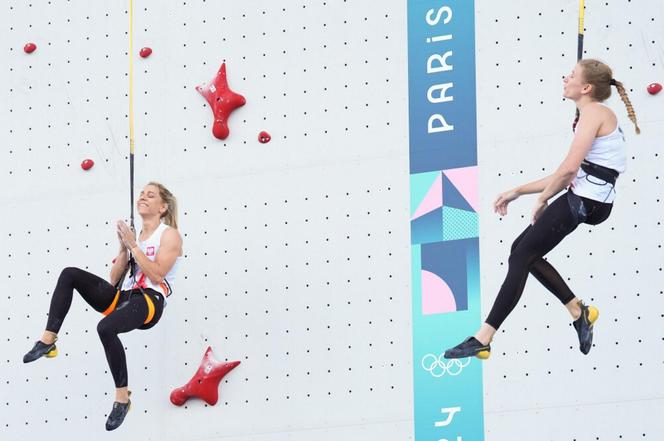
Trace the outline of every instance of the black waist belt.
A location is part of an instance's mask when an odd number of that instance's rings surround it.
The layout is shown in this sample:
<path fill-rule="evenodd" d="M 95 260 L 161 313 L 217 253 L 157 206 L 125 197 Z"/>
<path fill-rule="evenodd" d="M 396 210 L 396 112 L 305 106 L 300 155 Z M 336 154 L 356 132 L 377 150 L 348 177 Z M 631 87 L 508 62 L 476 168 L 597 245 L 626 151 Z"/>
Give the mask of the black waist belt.
<path fill-rule="evenodd" d="M 619 172 L 613 169 L 606 167 L 584 160 L 581 164 L 581 169 L 587 174 L 597 178 L 601 179 L 606 182 L 610 183 L 615 186 L 615 184 L 619 175 Z"/>

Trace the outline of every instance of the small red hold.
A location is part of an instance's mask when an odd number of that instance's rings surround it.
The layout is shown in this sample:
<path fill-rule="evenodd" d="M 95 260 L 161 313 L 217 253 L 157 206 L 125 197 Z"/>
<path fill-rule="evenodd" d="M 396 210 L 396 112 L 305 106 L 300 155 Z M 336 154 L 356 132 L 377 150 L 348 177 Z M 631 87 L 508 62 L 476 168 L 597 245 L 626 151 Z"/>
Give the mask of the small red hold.
<path fill-rule="evenodd" d="M 648 85 L 647 90 L 649 94 L 654 95 L 658 93 L 662 90 L 662 85 L 658 83 L 652 83 Z"/>
<path fill-rule="evenodd" d="M 86 171 L 90 169 L 94 166 L 94 161 L 91 159 L 85 159 L 81 164 L 81 168 Z"/>
<path fill-rule="evenodd" d="M 258 140 L 259 142 L 264 144 L 269 142 L 271 139 L 271 138 L 270 134 L 264 131 L 261 131 L 258 136 Z"/>
<path fill-rule="evenodd" d="M 152 53 L 152 49 L 148 47 L 144 47 L 140 50 L 139 54 L 142 58 L 146 58 L 149 57 Z"/>
<path fill-rule="evenodd" d="M 35 43 L 29 42 L 31 43 L 27 43 L 24 47 L 24 52 L 29 54 L 35 51 L 37 47 Z"/>

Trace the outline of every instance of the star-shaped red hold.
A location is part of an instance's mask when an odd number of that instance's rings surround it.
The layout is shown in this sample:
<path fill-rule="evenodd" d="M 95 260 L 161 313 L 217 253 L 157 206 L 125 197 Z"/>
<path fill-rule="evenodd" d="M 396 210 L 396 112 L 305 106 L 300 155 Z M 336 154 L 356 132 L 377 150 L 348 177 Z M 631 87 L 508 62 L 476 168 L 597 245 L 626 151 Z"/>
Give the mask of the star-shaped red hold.
<path fill-rule="evenodd" d="M 173 404 L 180 406 L 184 404 L 189 398 L 194 397 L 199 398 L 211 405 L 215 405 L 218 400 L 218 387 L 221 380 L 233 369 L 241 363 L 239 361 L 227 362 L 220 362 L 215 358 L 211 347 L 208 347 L 196 373 L 187 384 L 172 391 L 170 395 L 170 399 Z"/>
<path fill-rule="evenodd" d="M 246 102 L 244 97 L 230 90 L 227 81 L 226 66 L 223 62 L 215 78 L 207 86 L 197 86 L 196 90 L 204 96 L 212 109 L 214 117 L 213 129 L 212 130 L 215 137 L 219 139 L 225 139 L 229 136 L 228 118 L 233 111 L 239 107 L 243 106 Z"/>

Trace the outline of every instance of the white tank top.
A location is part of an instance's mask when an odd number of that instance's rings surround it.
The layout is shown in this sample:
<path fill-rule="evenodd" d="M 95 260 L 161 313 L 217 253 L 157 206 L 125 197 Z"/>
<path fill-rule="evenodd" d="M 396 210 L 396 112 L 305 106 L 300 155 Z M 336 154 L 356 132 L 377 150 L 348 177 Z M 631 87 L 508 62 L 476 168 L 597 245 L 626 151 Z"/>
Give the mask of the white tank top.
<path fill-rule="evenodd" d="M 130 277 L 129 272 L 124 281 L 121 289 L 126 290 L 137 289 L 139 286 L 145 289 L 150 288 L 161 293 L 167 298 L 172 293 L 173 285 L 180 261 L 182 257 L 178 256 L 172 268 L 164 278 L 163 282 L 157 285 L 153 284 L 151 280 L 143 273 L 137 264 L 135 277 Z M 159 251 L 161 237 L 163 233 L 169 226 L 163 223 L 161 223 L 148 239 L 142 242 L 137 239 L 137 245 L 150 261 L 154 261 Z"/>
<path fill-rule="evenodd" d="M 622 174 L 626 170 L 627 154 L 626 144 L 623 133 L 619 125 L 617 125 L 613 132 L 607 135 L 596 137 L 593 142 L 590 150 L 584 159 L 590 162 L 613 169 Z M 601 202 L 612 203 L 615 198 L 615 190 L 612 184 L 596 177 L 587 175 L 580 167 L 577 174 L 571 184 L 572 191 L 577 195 Z"/>

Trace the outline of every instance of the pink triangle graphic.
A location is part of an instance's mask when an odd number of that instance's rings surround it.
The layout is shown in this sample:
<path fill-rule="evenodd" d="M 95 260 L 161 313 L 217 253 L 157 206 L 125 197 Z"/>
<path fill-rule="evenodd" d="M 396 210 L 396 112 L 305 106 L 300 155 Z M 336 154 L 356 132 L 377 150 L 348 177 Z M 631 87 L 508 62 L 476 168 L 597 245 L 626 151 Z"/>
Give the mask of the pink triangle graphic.
<path fill-rule="evenodd" d="M 472 166 L 447 170 L 442 171 L 473 209 L 477 213 L 479 209 L 478 182 L 478 166 Z"/>
<path fill-rule="evenodd" d="M 442 183 L 442 175 L 439 174 L 435 180 L 415 212 L 410 219 L 413 220 L 433 211 L 438 208 L 442 207 L 443 202 Z"/>

